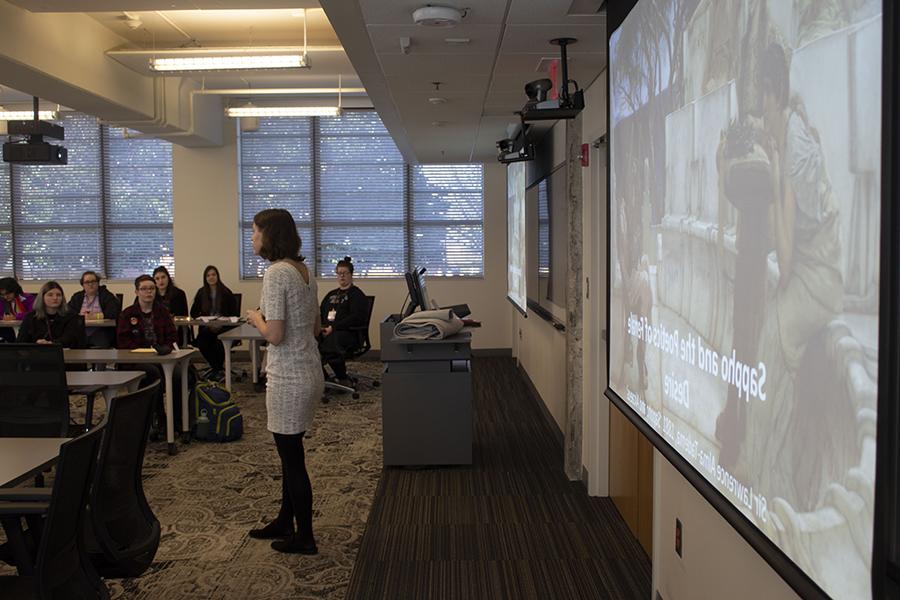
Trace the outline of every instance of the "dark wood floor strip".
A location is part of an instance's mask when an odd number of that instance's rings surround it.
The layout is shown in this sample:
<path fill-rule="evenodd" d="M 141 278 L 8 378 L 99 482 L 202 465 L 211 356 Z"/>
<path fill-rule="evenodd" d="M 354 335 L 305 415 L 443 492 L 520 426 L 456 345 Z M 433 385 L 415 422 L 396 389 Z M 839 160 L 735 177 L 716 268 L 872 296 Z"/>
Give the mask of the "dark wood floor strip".
<path fill-rule="evenodd" d="M 544 600 L 647 599 L 651 593 L 651 567 L 649 559 L 608 498 L 590 498 L 580 483 L 568 481 L 562 472 L 563 449 L 511 358 L 479 357 L 473 361 L 475 460 L 472 466 L 416 469 L 387 468 L 382 473 L 348 589 L 347 600 L 408 599 L 426 600 L 487 599 Z"/>

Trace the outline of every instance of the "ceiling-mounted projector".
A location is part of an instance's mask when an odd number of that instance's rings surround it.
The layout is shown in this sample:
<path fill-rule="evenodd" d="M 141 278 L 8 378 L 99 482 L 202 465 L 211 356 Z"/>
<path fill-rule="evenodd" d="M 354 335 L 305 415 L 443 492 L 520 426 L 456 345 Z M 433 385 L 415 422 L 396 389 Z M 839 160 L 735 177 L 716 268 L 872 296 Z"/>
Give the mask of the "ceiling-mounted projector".
<path fill-rule="evenodd" d="M 418 25 L 432 27 L 451 27 L 457 25 L 464 16 L 463 12 L 458 9 L 451 7 L 426 5 L 415 10 L 412 15 L 414 22 Z"/>
<path fill-rule="evenodd" d="M 64 140 L 64 128 L 55 124 L 38 120 L 38 99 L 34 97 L 34 120 L 26 121 L 8 121 L 7 128 L 11 141 L 3 144 L 2 154 L 4 162 L 16 164 L 34 164 L 63 165 L 67 164 L 67 151 L 65 147 L 53 145 L 44 141 L 44 137 Z M 28 136 L 21 139 L 13 140 L 13 136 Z"/>
<path fill-rule="evenodd" d="M 568 44 L 574 43 L 578 40 L 572 38 L 555 38 L 549 43 L 560 46 L 561 58 L 561 71 L 562 83 L 557 99 L 548 99 L 549 93 L 553 86 L 553 82 L 549 79 L 541 79 L 530 82 L 524 86 L 528 100 L 520 113 L 523 122 L 545 120 L 571 119 L 578 115 L 584 108 L 583 91 L 578 88 L 577 82 L 568 79 L 567 56 L 566 48 Z M 574 84 L 575 90 L 571 95 L 569 91 L 569 83 Z"/>
<path fill-rule="evenodd" d="M 517 126 L 513 128 L 508 128 L 507 133 L 509 137 L 496 142 L 498 153 L 497 159 L 500 163 L 505 164 L 516 162 L 533 160 L 535 156 L 535 152 L 534 145 L 528 140 L 528 126 Z"/>

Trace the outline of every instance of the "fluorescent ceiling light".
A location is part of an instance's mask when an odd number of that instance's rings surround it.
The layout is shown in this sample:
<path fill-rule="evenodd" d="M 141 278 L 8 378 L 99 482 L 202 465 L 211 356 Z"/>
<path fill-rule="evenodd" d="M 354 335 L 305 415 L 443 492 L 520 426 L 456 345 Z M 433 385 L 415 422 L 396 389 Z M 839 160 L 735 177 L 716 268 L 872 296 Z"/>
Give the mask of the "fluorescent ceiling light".
<path fill-rule="evenodd" d="M 33 120 L 34 115 L 32 110 L 0 110 L 0 120 L 6 121 L 17 120 Z M 58 116 L 57 111 L 39 110 L 39 120 L 56 120 Z"/>
<path fill-rule="evenodd" d="M 221 54 L 223 55 L 191 56 L 160 58 L 150 58 L 150 69 L 159 72 L 185 72 L 239 70 L 281 69 L 288 68 L 305 68 L 309 66 L 306 54 Z"/>
<path fill-rule="evenodd" d="M 230 107 L 226 109 L 226 115 L 230 117 L 257 117 L 300 116 L 340 116 L 341 112 L 341 108 L 337 106 L 278 106 L 272 107 L 250 106 L 243 106 L 239 107 Z"/>

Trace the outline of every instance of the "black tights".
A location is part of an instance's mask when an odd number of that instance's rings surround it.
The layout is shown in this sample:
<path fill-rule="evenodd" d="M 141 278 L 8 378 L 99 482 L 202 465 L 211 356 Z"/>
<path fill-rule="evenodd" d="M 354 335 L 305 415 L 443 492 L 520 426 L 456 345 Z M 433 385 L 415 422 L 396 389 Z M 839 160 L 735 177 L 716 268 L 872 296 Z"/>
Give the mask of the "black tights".
<path fill-rule="evenodd" d="M 273 433 L 282 468 L 282 501 L 277 521 L 286 526 L 296 519 L 297 535 L 302 541 L 313 541 L 312 516 L 312 491 L 310 479 L 306 469 L 303 442 L 304 431 L 298 434 L 283 434 Z"/>

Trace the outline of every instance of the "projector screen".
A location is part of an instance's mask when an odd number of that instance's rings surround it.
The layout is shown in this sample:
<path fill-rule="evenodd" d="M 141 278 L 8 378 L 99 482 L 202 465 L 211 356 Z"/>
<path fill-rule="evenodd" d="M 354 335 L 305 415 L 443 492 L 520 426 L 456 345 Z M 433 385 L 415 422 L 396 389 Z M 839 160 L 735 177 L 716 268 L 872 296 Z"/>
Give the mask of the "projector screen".
<path fill-rule="evenodd" d="M 508 298 L 524 315 L 527 306 L 526 285 L 526 243 L 525 214 L 525 184 L 526 178 L 525 161 L 510 163 L 507 168 L 507 185 L 508 203 L 507 207 L 508 243 Z"/>
<path fill-rule="evenodd" d="M 655 444 L 675 453 L 704 479 L 694 478 L 710 498 L 725 499 L 822 591 L 835 598 L 870 598 L 879 318 L 879 246 L 881 194 L 882 10 L 881 1 L 797 0 L 640 0 L 610 38 L 610 391 L 628 416 L 656 431 Z M 719 509 L 735 523 L 745 523 L 734 511 Z"/>

